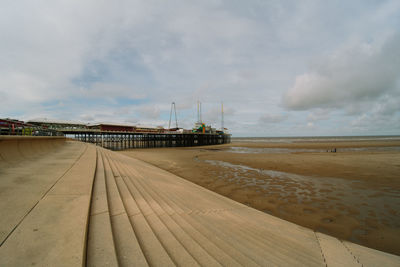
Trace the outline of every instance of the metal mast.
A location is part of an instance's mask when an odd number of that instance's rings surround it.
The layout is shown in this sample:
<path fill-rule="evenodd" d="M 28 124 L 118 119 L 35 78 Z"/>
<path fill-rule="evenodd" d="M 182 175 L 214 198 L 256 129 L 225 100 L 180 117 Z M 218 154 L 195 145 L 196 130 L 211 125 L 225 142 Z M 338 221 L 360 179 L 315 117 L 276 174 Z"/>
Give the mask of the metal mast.
<path fill-rule="evenodd" d="M 202 113 L 201 107 L 201 103 L 198 99 L 197 104 L 197 121 L 198 123 L 202 123 L 202 116 L 201 112 Z"/>
<path fill-rule="evenodd" d="M 202 104 L 200 101 L 200 121 L 202 124 Z"/>
<path fill-rule="evenodd" d="M 174 110 L 176 125 L 176 130 L 178 127 L 177 116 L 176 111 L 176 107 L 175 102 L 172 102 L 171 104 L 170 117 L 169 122 L 169 126 L 168 128 L 170 129 L 171 123 L 172 113 L 173 108 Z"/>
<path fill-rule="evenodd" d="M 223 106 L 223 102 L 221 102 L 221 130 L 224 131 L 224 113 Z"/>
<path fill-rule="evenodd" d="M 200 123 L 200 102 L 198 99 L 197 104 L 197 122 Z"/>

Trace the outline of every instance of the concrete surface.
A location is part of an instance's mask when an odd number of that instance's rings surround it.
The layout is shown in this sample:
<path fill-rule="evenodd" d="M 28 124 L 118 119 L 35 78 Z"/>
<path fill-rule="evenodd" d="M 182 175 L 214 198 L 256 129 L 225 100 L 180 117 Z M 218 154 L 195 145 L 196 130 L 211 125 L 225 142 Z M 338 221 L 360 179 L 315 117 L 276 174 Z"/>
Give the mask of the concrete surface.
<path fill-rule="evenodd" d="M 0 266 L 157 266 L 379 266 L 400 266 L 400 257 L 371 249 L 324 235 L 263 213 L 231 200 L 143 162 L 95 146 L 57 138 L 0 138 Z"/>

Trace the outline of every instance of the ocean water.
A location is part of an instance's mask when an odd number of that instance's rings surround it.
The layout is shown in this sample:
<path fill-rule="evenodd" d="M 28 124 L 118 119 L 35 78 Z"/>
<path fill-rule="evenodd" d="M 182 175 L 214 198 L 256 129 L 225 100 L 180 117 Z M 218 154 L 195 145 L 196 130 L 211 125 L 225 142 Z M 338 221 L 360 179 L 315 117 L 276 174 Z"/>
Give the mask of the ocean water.
<path fill-rule="evenodd" d="M 391 141 L 400 141 L 400 136 L 335 136 L 331 137 L 242 137 L 232 138 L 232 145 L 226 151 L 233 153 L 288 153 L 311 152 L 309 153 L 318 152 L 327 152 L 327 149 L 309 148 L 300 148 L 260 147 L 259 148 L 255 147 L 235 146 L 235 143 L 252 143 L 256 144 L 267 143 L 284 143 L 288 144 L 293 143 L 328 143 L 341 142 L 374 141 L 390 142 Z M 337 152 L 346 152 L 383 151 L 400 151 L 400 146 L 387 146 L 361 147 L 357 147 L 337 148 Z"/>
<path fill-rule="evenodd" d="M 236 153 L 244 153 L 257 154 L 266 153 L 271 154 L 280 153 L 278 154 L 285 153 L 313 153 L 318 152 L 316 153 L 328 152 L 327 149 L 318 149 L 296 148 L 262 148 L 242 147 L 238 147 L 232 146 L 225 150 L 225 152 Z M 372 151 L 379 152 L 396 151 L 400 152 L 400 146 L 383 146 L 381 147 L 372 147 L 340 148 L 336 148 L 336 152 L 357 152 Z"/>
<path fill-rule="evenodd" d="M 272 143 L 285 143 L 308 142 L 329 142 L 352 141 L 400 141 L 400 136 L 317 136 L 313 137 L 232 137 L 232 143 L 239 142 L 248 142 L 261 143 L 265 142 Z"/>

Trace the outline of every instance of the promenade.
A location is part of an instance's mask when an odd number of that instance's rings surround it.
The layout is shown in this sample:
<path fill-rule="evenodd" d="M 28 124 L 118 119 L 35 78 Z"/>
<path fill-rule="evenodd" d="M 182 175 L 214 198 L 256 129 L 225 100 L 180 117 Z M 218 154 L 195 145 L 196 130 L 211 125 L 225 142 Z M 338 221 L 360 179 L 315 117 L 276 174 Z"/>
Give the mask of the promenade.
<path fill-rule="evenodd" d="M 60 137 L 0 137 L 0 266 L 204 266 L 400 266 L 400 257 L 364 247 L 319 233 L 261 212 L 224 197 L 146 163 L 91 144 L 67 140 Z"/>

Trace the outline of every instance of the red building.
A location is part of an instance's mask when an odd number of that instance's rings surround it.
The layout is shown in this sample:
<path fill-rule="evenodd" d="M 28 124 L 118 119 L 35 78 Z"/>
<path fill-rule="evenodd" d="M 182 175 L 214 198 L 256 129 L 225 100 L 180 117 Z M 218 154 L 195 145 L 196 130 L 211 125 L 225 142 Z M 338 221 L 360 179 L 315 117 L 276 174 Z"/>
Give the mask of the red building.
<path fill-rule="evenodd" d="M 136 126 L 120 124 L 114 124 L 102 123 L 100 124 L 91 125 L 87 128 L 92 129 L 97 129 L 101 131 L 107 131 L 124 132 L 135 132 L 136 128 Z"/>
<path fill-rule="evenodd" d="M 133 132 L 154 133 L 160 133 L 164 131 L 164 128 L 160 127 L 156 127 L 140 125 L 135 126 L 131 125 L 122 124 L 102 123 L 98 123 L 100 124 L 90 125 L 87 127 L 90 129 L 96 129 L 101 131 L 122 132 Z"/>

